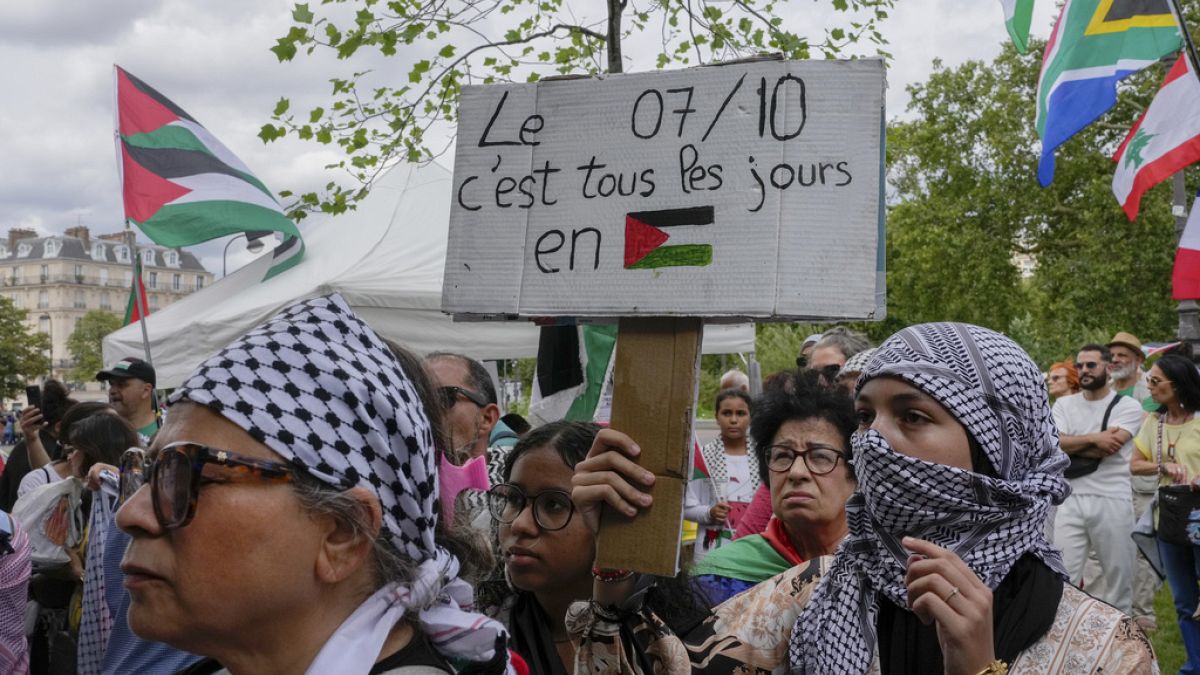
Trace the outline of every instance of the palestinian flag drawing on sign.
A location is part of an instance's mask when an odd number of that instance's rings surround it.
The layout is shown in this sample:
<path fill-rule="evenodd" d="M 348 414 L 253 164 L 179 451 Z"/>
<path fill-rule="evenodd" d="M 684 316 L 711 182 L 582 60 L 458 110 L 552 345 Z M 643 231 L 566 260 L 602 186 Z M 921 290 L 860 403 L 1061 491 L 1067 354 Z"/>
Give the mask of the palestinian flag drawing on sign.
<path fill-rule="evenodd" d="M 624 269 L 647 269 L 676 266 L 706 266 L 712 263 L 712 246 L 708 244 L 683 244 L 668 246 L 663 245 L 671 236 L 662 228 L 711 225 L 714 221 L 714 208 L 711 206 L 626 213 L 624 263 Z"/>
<path fill-rule="evenodd" d="M 160 93 L 118 66 L 114 66 L 117 116 L 116 133 L 123 195 L 126 216 L 157 244 L 170 247 L 188 246 L 231 234 L 275 232 L 283 234 L 283 242 L 274 249 L 272 264 L 265 278 L 270 278 L 300 262 L 305 248 L 295 223 L 284 214 L 270 190 L 227 148 L 191 116 Z"/>

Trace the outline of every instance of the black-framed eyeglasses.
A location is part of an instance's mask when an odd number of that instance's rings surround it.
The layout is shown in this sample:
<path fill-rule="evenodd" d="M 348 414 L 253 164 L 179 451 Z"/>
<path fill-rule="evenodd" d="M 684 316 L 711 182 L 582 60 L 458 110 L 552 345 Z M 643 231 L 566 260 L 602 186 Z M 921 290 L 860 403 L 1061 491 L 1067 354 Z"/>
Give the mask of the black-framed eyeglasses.
<path fill-rule="evenodd" d="M 1102 364 L 1098 362 L 1092 361 L 1088 361 L 1086 362 L 1076 362 L 1074 365 L 1077 370 L 1081 370 L 1086 369 L 1090 370 L 1095 368 Z"/>
<path fill-rule="evenodd" d="M 843 458 L 843 454 L 831 447 L 822 445 L 812 445 L 807 450 L 799 451 L 792 447 L 781 445 L 768 446 L 766 456 L 768 468 L 772 471 L 778 473 L 790 472 L 798 456 L 802 459 L 808 471 L 814 475 L 823 475 L 832 472 Z"/>
<path fill-rule="evenodd" d="M 481 408 L 485 407 L 488 403 L 482 394 L 470 390 L 455 386 L 444 386 L 437 389 L 445 408 L 449 409 L 455 405 L 460 395 L 477 406 Z"/>
<path fill-rule="evenodd" d="M 568 492 L 561 490 L 547 490 L 530 497 L 518 486 L 508 483 L 503 483 L 492 487 L 488 493 L 489 511 L 494 519 L 503 524 L 510 524 L 516 520 L 524 510 L 527 504 L 532 504 L 534 521 L 542 531 L 559 531 L 568 525 L 573 515 L 575 507 Z"/>
<path fill-rule="evenodd" d="M 165 529 L 174 529 L 186 526 L 195 515 L 199 488 L 202 484 L 215 483 L 255 481 L 271 483 L 286 483 L 293 480 L 292 468 L 284 464 L 255 458 L 182 440 L 163 447 L 153 461 L 147 461 L 145 453 L 140 450 L 127 450 L 122 457 L 120 469 L 120 494 L 122 501 L 129 498 L 146 483 L 150 485 L 153 508 L 160 526 Z M 231 469 L 230 474 L 217 478 L 202 477 L 202 470 L 205 464 L 216 464 Z"/>

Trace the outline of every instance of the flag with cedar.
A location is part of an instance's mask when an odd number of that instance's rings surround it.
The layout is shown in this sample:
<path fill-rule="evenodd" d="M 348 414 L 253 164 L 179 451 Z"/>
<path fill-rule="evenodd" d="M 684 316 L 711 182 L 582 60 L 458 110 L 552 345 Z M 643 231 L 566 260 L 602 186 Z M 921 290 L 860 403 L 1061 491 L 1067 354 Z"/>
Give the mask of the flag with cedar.
<path fill-rule="evenodd" d="M 142 268 L 140 256 L 134 255 L 134 269 L 129 298 L 127 303 L 123 325 L 127 325 L 139 321 L 150 313 L 145 289 L 142 279 Z"/>
<path fill-rule="evenodd" d="M 269 278 L 299 263 L 305 247 L 295 223 L 287 217 L 269 189 L 220 141 L 179 106 L 125 70 L 114 65 L 117 112 L 116 137 L 126 218 L 136 225 L 155 243 L 172 248 L 192 245 L 231 234 L 273 232 L 281 233 L 284 241 L 274 249 L 272 265 L 264 278 Z"/>

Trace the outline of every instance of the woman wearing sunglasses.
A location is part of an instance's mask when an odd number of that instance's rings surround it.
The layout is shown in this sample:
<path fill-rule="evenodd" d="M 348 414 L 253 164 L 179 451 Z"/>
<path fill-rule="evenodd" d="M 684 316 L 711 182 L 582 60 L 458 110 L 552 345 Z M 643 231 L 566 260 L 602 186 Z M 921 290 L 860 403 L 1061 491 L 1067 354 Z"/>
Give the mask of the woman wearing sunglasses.
<path fill-rule="evenodd" d="M 789 378 L 766 389 L 755 405 L 756 412 L 751 426 L 761 481 L 769 486 L 773 515 L 763 533 L 739 538 L 714 551 L 691 568 L 695 585 L 713 606 L 785 570 L 833 552 L 847 532 L 845 502 L 856 487 L 850 460 L 850 437 L 855 428 L 853 404 L 842 388 L 820 386 L 816 372 L 799 370 Z"/>
<path fill-rule="evenodd" d="M 1194 364 L 1188 359 L 1178 355 L 1164 355 L 1149 371 L 1148 384 L 1152 399 L 1160 407 L 1147 417 L 1135 439 L 1136 452 L 1132 456 L 1130 467 L 1132 474 L 1158 477 L 1161 486 L 1192 484 L 1194 490 L 1200 485 L 1200 420 L 1195 416 L 1200 407 L 1200 377 Z M 1200 623 L 1196 616 L 1200 593 L 1200 532 L 1190 545 L 1170 542 L 1158 537 L 1157 542 L 1159 554 L 1173 598 L 1177 619 L 1187 656 L 1187 663 L 1180 672 L 1200 672 Z"/>
<path fill-rule="evenodd" d="M 500 594 L 508 596 L 492 600 L 499 606 L 492 612 L 510 628 L 514 650 L 530 664 L 533 673 L 564 675 L 570 672 L 574 653 L 563 622 L 568 606 L 573 602 L 591 597 L 595 537 L 582 519 L 576 516 L 570 494 L 574 466 L 586 456 L 599 427 L 590 423 L 558 421 L 534 429 L 514 446 L 507 458 L 502 482 L 489 490 L 489 510 L 499 525 L 499 538 L 505 583 L 501 582 Z"/>
<path fill-rule="evenodd" d="M 506 633 L 499 623 L 469 611 L 473 590 L 459 577 L 460 561 L 439 543 L 434 436 L 427 405 L 430 388 L 419 368 L 403 368 L 377 335 L 336 295 L 298 303 L 205 362 L 172 396 L 170 414 L 155 439 L 143 485 L 130 495 L 118 514 L 118 525 L 132 537 L 122 565 L 131 601 L 128 623 L 139 636 L 209 657 L 188 672 L 385 674 L 410 666 L 453 673 L 448 659 L 472 664 L 473 672 L 506 672 Z"/>
<path fill-rule="evenodd" d="M 1068 462 L 1059 445 L 1040 372 L 1025 352 L 1004 335 L 966 324 L 940 323 L 911 326 L 888 339 L 864 369 L 855 390 L 859 430 L 851 439 L 858 487 L 846 505 L 848 533 L 834 554 L 819 565 L 800 566 L 772 578 L 717 607 L 705 641 L 655 630 L 655 617 L 624 604 L 620 613 L 595 607 L 571 627 L 581 638 L 579 664 L 615 663 L 617 655 L 652 649 L 658 660 L 654 672 L 782 672 L 821 675 L 959 673 L 967 675 L 1014 673 L 1157 673 L 1152 646 L 1130 617 L 1067 584 L 1060 553 L 1045 538 L 1045 521 L 1052 502 L 1061 502 L 1069 489 L 1062 473 Z M 573 495 L 579 509 L 590 514 L 602 502 L 632 516 L 654 500 L 638 488 L 654 481 L 627 458 L 638 453 L 632 438 L 606 429 L 577 471 Z"/>

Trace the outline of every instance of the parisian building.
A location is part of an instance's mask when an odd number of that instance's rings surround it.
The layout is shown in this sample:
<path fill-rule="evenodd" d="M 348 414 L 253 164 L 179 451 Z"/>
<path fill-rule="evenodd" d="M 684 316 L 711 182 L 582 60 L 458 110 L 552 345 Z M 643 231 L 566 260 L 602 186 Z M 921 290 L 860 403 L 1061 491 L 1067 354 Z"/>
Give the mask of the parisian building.
<path fill-rule="evenodd" d="M 10 298 L 17 307 L 28 311 L 28 330 L 47 333 L 51 339 L 52 377 L 66 382 L 74 364 L 66 343 L 80 318 L 90 310 L 105 310 L 124 317 L 132 283 L 132 255 L 126 236 L 120 232 L 92 237 L 87 227 L 75 226 L 61 235 L 41 236 L 31 229 L 10 228 L 6 239 L 0 239 L 0 293 Z M 212 283 L 214 278 L 191 252 L 138 242 L 137 253 L 141 258 L 148 310 L 152 313 Z M 100 386 L 94 382 L 72 384 L 95 391 Z"/>

